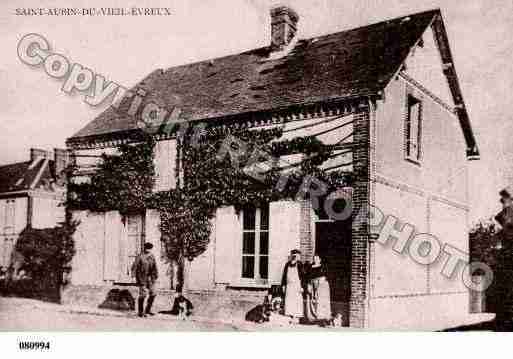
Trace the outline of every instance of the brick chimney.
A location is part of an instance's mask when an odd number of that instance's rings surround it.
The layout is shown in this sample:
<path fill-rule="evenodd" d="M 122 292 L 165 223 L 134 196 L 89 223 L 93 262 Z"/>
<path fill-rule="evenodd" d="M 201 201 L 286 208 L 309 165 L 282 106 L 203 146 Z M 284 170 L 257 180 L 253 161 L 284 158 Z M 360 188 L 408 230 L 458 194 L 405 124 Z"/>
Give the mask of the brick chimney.
<path fill-rule="evenodd" d="M 30 161 L 32 162 L 39 158 L 47 159 L 51 159 L 51 153 L 45 150 L 33 148 L 31 148 L 30 151 Z"/>
<path fill-rule="evenodd" d="M 68 150 L 64 149 L 55 148 L 54 150 L 54 154 L 55 172 L 57 177 L 61 176 L 62 175 L 64 170 L 70 163 L 70 154 Z"/>
<path fill-rule="evenodd" d="M 297 29 L 297 25 L 299 18 L 298 14 L 291 8 L 284 6 L 272 7 L 270 11 L 271 17 L 271 48 L 276 51 L 283 50 L 292 42 L 296 35 Z"/>

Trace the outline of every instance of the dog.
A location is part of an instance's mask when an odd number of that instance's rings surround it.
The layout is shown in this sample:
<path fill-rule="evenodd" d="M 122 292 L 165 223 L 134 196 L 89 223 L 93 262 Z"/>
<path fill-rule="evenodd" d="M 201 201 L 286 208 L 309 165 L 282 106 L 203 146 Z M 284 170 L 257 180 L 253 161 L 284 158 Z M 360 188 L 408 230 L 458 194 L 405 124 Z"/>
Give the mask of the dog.
<path fill-rule="evenodd" d="M 342 314 L 340 313 L 336 313 L 331 320 L 330 323 L 332 327 L 341 327 L 342 325 Z"/>
<path fill-rule="evenodd" d="M 266 296 L 263 303 L 256 306 L 247 312 L 245 319 L 247 321 L 258 323 L 258 324 L 269 321 L 270 314 L 272 310 L 272 308 L 269 296 Z"/>
<path fill-rule="evenodd" d="M 282 298 L 277 296 L 274 298 L 272 294 L 268 294 L 264 299 L 263 304 L 260 304 L 251 309 L 246 315 L 245 320 L 249 321 L 261 324 L 261 323 L 280 320 L 282 308 Z"/>
<path fill-rule="evenodd" d="M 179 319 L 184 320 L 186 320 L 188 316 L 192 315 L 193 306 L 191 302 L 191 301 L 184 297 L 180 290 L 174 301 L 171 311 L 171 314 L 176 315 L 177 315 Z"/>

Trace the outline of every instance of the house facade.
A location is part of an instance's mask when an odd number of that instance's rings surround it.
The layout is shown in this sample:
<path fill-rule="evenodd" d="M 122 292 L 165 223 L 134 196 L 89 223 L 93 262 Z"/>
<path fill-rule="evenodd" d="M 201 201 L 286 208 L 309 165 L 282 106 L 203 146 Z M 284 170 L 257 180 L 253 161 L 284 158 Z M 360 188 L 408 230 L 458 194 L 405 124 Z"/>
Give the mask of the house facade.
<path fill-rule="evenodd" d="M 468 204 L 466 161 L 479 155 L 457 78 L 441 13 L 436 9 L 355 29 L 304 40 L 297 39 L 298 15 L 288 7 L 271 9 L 271 46 L 239 54 L 153 72 L 133 89 L 132 94 L 145 92 L 141 107 L 149 103 L 168 109 L 180 108 L 182 119 L 215 127 L 256 129 L 282 127 L 285 137 L 310 136 L 337 147 L 336 154 L 322 165 L 326 171 L 342 169 L 357 176 L 354 185 L 340 189 L 351 196 L 354 214 L 371 205 L 394 219 L 395 238 L 408 223 L 419 233 L 430 233 L 468 254 L 467 218 Z M 439 274 L 444 258 L 428 266 L 423 266 L 379 243 L 366 215 L 335 221 L 313 210 L 311 201 L 298 198 L 237 210 L 233 207 L 218 208 L 212 223 L 211 240 L 206 251 L 187 265 L 189 290 L 214 296 L 217 303 L 234 304 L 232 299 L 247 293 L 264 293 L 271 285 L 280 283 L 283 267 L 291 249 L 299 248 L 305 261 L 318 252 L 329 263 L 332 292 L 332 310 L 343 314 L 348 326 L 364 328 L 438 328 L 468 313 L 468 291 L 459 279 L 449 280 Z M 77 253 L 73 261 L 73 286 L 108 288 L 133 284 L 129 268 L 144 242 L 153 242 L 157 252 L 161 252 L 158 211 L 148 210 L 145 214 L 122 216 L 116 211 L 101 213 L 75 211 L 73 216 L 82 222 L 75 234 Z M 79 169 L 73 181 L 87 181 L 102 152 L 114 153 L 117 144 L 130 142 L 139 130 L 141 111 L 128 114 L 132 102 L 127 98 L 119 104 L 108 109 L 67 141 L 67 146 L 76 156 Z M 156 132 L 157 145 L 155 152 L 156 190 L 166 190 L 176 187 L 180 176 L 180 152 L 174 135 Z M 158 255 L 161 274 L 158 284 L 163 291 L 173 289 L 172 268 Z M 303 153 L 280 158 L 283 171 L 303 158 Z"/>
<path fill-rule="evenodd" d="M 0 266 L 5 268 L 18 266 L 20 262 L 16 260 L 16 255 L 14 249 L 20 233 L 28 226 L 39 229 L 46 228 L 51 228 L 64 221 L 65 215 L 64 201 L 65 197 L 65 187 L 63 171 L 69 158 L 67 151 L 62 149 L 55 149 L 53 154 L 48 151 L 37 149 L 31 149 L 29 161 L 5 165 L 0 167 Z"/>

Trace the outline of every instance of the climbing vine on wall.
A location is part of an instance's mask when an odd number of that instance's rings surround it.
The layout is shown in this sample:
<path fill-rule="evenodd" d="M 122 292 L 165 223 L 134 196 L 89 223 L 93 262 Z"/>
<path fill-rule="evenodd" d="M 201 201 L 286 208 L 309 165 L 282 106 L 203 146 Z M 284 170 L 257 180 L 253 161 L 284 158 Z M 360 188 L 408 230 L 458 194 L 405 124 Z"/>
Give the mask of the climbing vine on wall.
<path fill-rule="evenodd" d="M 103 154 L 97 169 L 91 178 L 90 182 L 84 183 L 70 183 L 68 189 L 70 193 L 67 204 L 70 209 L 87 209 L 98 212 L 117 210 L 123 214 L 134 212 L 142 212 L 146 207 L 146 202 L 151 198 L 155 172 L 153 164 L 153 152 L 156 141 L 150 136 L 145 136 L 139 144 L 133 145 L 124 144 L 118 147 L 118 155 Z"/>
<path fill-rule="evenodd" d="M 191 260 L 205 251 L 209 242 L 211 230 L 211 221 L 218 207 L 234 205 L 237 210 L 249 204 L 256 205 L 279 200 L 296 198 L 303 187 L 305 177 L 310 176 L 325 185 L 327 190 L 350 184 L 353 179 L 350 174 L 339 171 L 326 172 L 319 167 L 334 155 L 335 146 L 325 145 L 314 137 L 298 137 L 291 139 L 280 139 L 284 133 L 281 128 L 250 130 L 224 130 L 213 128 L 203 131 L 199 137 L 192 129 L 179 138 L 178 145 L 180 156 L 180 186 L 169 191 L 153 193 L 155 171 L 153 167 L 154 140 L 150 135 L 137 144 L 120 146 L 118 155 L 103 155 L 101 163 L 89 183 L 71 184 L 69 206 L 73 209 L 88 209 L 94 211 L 118 210 L 123 214 L 157 208 L 160 214 L 162 242 L 168 259 L 181 261 L 185 258 Z M 243 144 L 244 150 L 238 151 L 236 157 L 225 148 L 228 135 Z M 272 159 L 293 154 L 303 154 L 300 162 L 284 163 Z"/>

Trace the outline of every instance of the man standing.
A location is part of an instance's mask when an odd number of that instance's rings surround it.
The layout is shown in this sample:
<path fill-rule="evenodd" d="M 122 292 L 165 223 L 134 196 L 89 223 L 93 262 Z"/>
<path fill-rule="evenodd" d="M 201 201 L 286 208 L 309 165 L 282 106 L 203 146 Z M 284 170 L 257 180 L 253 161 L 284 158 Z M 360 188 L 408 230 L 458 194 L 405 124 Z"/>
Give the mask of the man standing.
<path fill-rule="evenodd" d="M 138 288 L 139 286 L 138 309 L 138 317 L 144 317 L 147 315 L 155 315 L 150 311 L 156 295 L 155 290 L 155 282 L 158 277 L 158 272 L 155 258 L 151 252 L 153 245 L 150 243 L 144 243 L 144 252 L 137 256 L 132 268 L 132 272 L 135 277 Z M 148 294 L 146 309 L 144 311 L 144 300 Z"/>

